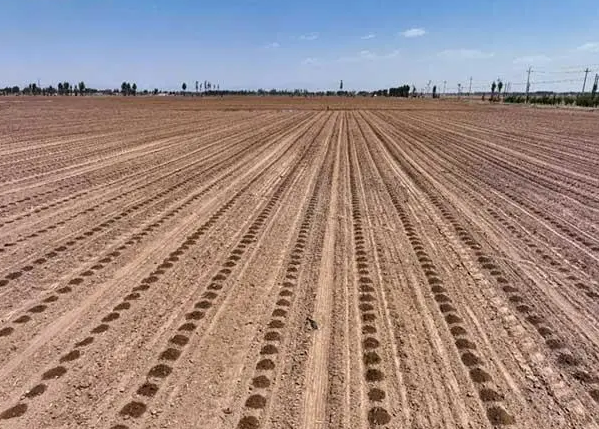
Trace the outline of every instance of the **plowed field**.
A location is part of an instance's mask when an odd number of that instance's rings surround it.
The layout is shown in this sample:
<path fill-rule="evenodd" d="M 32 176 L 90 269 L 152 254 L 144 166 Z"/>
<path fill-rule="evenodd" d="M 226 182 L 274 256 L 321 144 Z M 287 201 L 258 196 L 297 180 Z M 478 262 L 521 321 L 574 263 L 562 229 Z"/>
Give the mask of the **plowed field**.
<path fill-rule="evenodd" d="M 367 100 L 224 99 L 220 100 L 14 99 L 0 100 L 0 428 L 235 428 L 239 429 L 404 428 L 598 428 L 599 419 L 599 124 L 597 113 L 439 102 Z"/>

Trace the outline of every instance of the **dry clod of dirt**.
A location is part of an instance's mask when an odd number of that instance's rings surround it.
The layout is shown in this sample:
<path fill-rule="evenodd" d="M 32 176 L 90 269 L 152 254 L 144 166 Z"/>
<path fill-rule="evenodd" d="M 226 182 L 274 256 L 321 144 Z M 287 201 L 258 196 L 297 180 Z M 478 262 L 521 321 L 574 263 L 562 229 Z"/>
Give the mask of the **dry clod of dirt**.
<path fill-rule="evenodd" d="M 314 320 L 310 318 L 307 318 L 306 321 L 307 321 L 309 325 L 312 330 L 316 330 L 319 329 L 318 323 Z"/>

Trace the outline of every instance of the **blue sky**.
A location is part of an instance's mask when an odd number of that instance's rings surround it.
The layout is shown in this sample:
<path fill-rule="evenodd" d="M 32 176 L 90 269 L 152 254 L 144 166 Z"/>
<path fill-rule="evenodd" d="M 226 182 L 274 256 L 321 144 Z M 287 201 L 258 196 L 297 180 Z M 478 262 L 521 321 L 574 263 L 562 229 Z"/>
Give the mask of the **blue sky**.
<path fill-rule="evenodd" d="M 284 88 L 335 89 L 342 78 L 346 89 L 372 89 L 408 83 L 424 88 L 429 80 L 441 88 L 445 79 L 448 89 L 456 89 L 458 81 L 467 89 L 471 75 L 474 88 L 487 87 L 490 81 L 499 77 L 515 84 L 526 81 L 525 69 L 533 66 L 533 81 L 558 83 L 536 84 L 532 89 L 579 87 L 584 76 L 581 70 L 588 65 L 592 70 L 589 80 L 599 68 L 599 3 L 595 0 L 507 0 L 499 1 L 477 0 L 403 0 L 194 0 L 0 0 L 3 18 L 0 25 L 0 86 L 25 84 L 39 79 L 43 85 L 65 80 L 73 82 L 81 80 L 94 87 L 118 87 L 123 80 L 135 81 L 140 88 L 180 88 L 181 83 L 207 80 L 220 83 L 221 88 Z"/>

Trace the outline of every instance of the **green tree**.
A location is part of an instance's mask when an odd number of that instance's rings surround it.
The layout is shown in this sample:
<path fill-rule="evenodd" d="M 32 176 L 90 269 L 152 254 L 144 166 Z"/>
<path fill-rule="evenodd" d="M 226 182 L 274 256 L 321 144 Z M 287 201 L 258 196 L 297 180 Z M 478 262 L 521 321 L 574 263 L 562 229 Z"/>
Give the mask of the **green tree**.
<path fill-rule="evenodd" d="M 85 83 L 82 80 L 78 85 L 80 95 L 83 95 L 85 91 L 86 87 Z"/>
<path fill-rule="evenodd" d="M 67 81 L 63 82 L 63 92 L 65 95 L 69 95 L 71 91 L 71 88 L 69 82 L 65 82 Z"/>
<path fill-rule="evenodd" d="M 136 83 L 133 83 L 132 87 L 131 85 L 131 92 L 133 96 L 135 96 L 137 91 L 137 87 Z"/>
<path fill-rule="evenodd" d="M 60 81 L 58 84 L 58 93 L 59 95 L 63 95 L 63 85 Z"/>
<path fill-rule="evenodd" d="M 128 86 L 127 82 L 122 82 L 121 87 L 121 93 L 123 96 L 127 96 L 128 94 Z"/>
<path fill-rule="evenodd" d="M 491 101 L 493 101 L 497 85 L 495 81 L 493 81 L 491 87 Z"/>
<path fill-rule="evenodd" d="M 182 89 L 184 96 L 185 94 L 185 90 L 186 92 L 187 87 L 186 83 L 183 83 L 182 85 Z"/>
<path fill-rule="evenodd" d="M 503 86 L 503 82 L 500 80 L 498 80 L 497 88 L 498 92 L 498 98 L 501 94 L 501 93 Z"/>
<path fill-rule="evenodd" d="M 432 91 L 432 95 L 433 99 L 436 98 L 437 98 L 437 89 L 436 85 L 434 85 Z"/>

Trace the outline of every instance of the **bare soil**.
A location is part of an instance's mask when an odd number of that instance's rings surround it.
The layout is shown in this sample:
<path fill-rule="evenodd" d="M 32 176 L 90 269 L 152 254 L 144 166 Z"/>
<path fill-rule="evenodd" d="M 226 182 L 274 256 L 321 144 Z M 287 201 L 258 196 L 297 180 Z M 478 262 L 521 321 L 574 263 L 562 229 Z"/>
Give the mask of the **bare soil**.
<path fill-rule="evenodd" d="M 453 101 L 322 98 L 19 98 L 0 99 L 0 428 L 281 428 L 490 428 L 504 426 L 527 428 L 597 428 L 599 420 L 599 121 L 595 112 L 519 108 Z"/>

